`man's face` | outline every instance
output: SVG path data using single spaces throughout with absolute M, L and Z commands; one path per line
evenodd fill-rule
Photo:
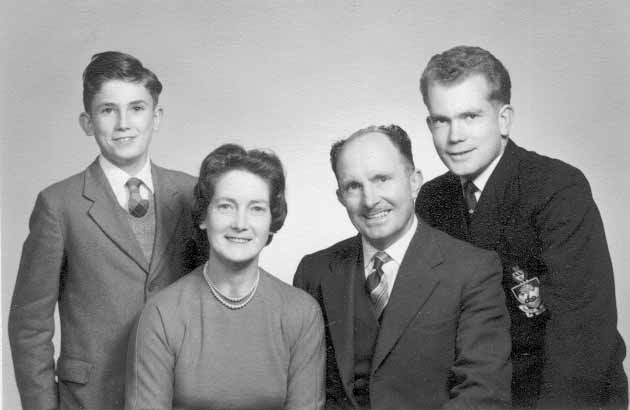
M 95 95 L 91 103 L 90 113 L 82 113 L 80 117 L 80 124 L 87 135 L 93 135 L 104 157 L 117 166 L 131 174 L 135 174 L 147 162 L 149 146 L 154 132 L 158 130 L 162 112 L 161 108 L 155 107 L 150 93 L 143 84 L 118 80 L 110 80 L 103 84 L 100 91 Z
M 338 199 L 345 208 L 353 225 L 368 242 L 377 249 L 385 249 L 402 236 L 413 225 L 414 202 L 421 184 L 421 177 L 418 171 L 412 170 L 403 156 L 384 134 L 375 132 L 358 136 L 346 143 L 338 157 L 337 162 Z
M 427 104 L 429 115 L 427 123 L 432 134 L 436 151 L 450 171 L 459 176 L 473 178 L 480 174 L 494 159 L 502 153 L 506 146 L 512 119 L 512 106 L 493 102 L 488 99 L 491 91 L 490 85 L 484 76 L 477 74 L 469 77 L 458 83 L 446 85 L 435 83 L 429 84 Z

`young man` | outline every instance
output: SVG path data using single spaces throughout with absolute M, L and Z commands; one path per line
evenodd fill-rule
M 453 409 L 468 408 L 491 409 L 507 407 L 510 399 L 509 322 L 500 282 L 501 270 L 497 255 L 474 247 L 431 228 L 414 214 L 414 201 L 421 184 L 421 176 L 414 166 L 410 141 L 405 131 L 396 126 L 364 128 L 332 146 L 331 162 L 338 184 L 337 196 L 359 234 L 302 259 L 294 278 L 295 285 L 306 290 L 320 302 L 325 319 L 327 352 L 326 409 Z
M 95 55 L 83 73 L 83 99 L 85 110 L 80 116 L 80 125 L 87 135 L 94 137 L 101 152 L 97 159 L 82 172 L 47 188 L 39 194 L 30 221 L 30 232 L 24 244 L 9 319 L 9 333 L 17 382 L 24 410 L 67 409 L 123 409 L 125 362 L 129 330 L 148 297 L 193 268 L 192 225 L 190 211 L 194 178 L 183 173 L 167 170 L 152 164 L 149 158 L 149 146 L 154 133 L 158 130 L 162 114 L 158 99 L 162 86 L 157 77 L 132 56 L 117 52 L 105 52 Z M 54 309 L 59 306 L 61 339 L 60 355 L 56 366 L 53 357 Z
M 433 226 L 480 247 L 499 252 L 503 265 L 503 283 L 511 319 L 513 378 L 512 385 L 513 401 L 515 408 L 562 409 L 627 409 L 627 383 L 622 364 L 625 353 L 624 343 L 616 329 L 616 313 L 613 273 L 601 219 L 585 177 L 579 170 L 562 162 L 522 149 L 509 139 L 513 110 L 510 104 L 511 83 L 508 72 L 500 61 L 484 49 L 461 46 L 432 57 L 422 75 L 421 92 L 429 113 L 427 123 L 432 134 L 436 151 L 450 171 L 423 185 L 416 204 L 418 214 Z

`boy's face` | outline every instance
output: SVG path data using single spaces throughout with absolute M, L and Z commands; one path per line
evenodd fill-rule
M 80 114 L 80 124 L 87 135 L 94 136 L 102 155 L 111 162 L 128 173 L 134 175 L 143 167 L 147 160 L 149 148 L 153 133 L 158 130 L 159 125 L 162 114 L 162 109 L 154 104 L 151 94 L 143 84 L 119 80 L 110 80 L 103 84 L 100 91 L 96 93 L 91 103 L 90 112 Z

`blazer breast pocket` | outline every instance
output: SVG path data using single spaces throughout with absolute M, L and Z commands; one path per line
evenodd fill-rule
M 414 329 L 421 333 L 429 334 L 442 333 L 450 330 L 455 333 L 458 317 L 455 315 L 451 315 L 444 317 L 434 317 L 437 315 L 424 315 L 420 312 L 414 321 Z

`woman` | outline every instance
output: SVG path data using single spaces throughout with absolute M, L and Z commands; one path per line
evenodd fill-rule
M 209 255 L 206 263 L 159 293 L 148 302 L 140 317 L 137 329 L 130 341 L 126 387 L 126 409 L 322 409 L 324 400 L 324 363 L 325 359 L 323 322 L 317 302 L 304 292 L 282 282 L 258 267 L 259 253 L 283 224 L 287 211 L 284 192 L 285 182 L 282 165 L 276 155 L 256 150 L 245 151 L 241 146 L 226 144 L 209 154 L 203 161 L 195 193 L 193 220 L 206 234 Z

